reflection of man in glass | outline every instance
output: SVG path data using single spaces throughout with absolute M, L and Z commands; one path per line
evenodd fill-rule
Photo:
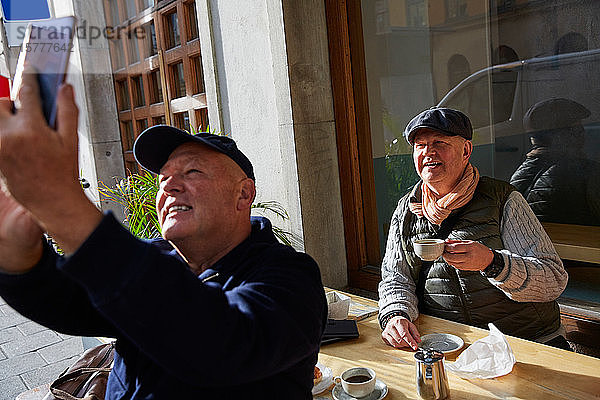
M 510 181 L 523 195 L 530 205 L 536 215 L 541 221 L 585 225 L 600 225 L 600 164 L 585 158 L 584 151 L 584 129 L 580 121 L 590 116 L 590 111 L 579 103 L 563 98 L 554 98 L 537 103 L 528 110 L 524 118 L 524 127 L 529 132 L 533 148 L 527 155 L 525 160 L 514 173 Z

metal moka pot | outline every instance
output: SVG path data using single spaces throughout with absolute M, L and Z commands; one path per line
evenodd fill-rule
M 450 398 L 450 393 L 447 376 L 443 362 L 444 356 L 441 352 L 431 349 L 419 349 L 414 356 L 416 361 L 416 389 L 420 397 L 426 400 L 441 400 Z

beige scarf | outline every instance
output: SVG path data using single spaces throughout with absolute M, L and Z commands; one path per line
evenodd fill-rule
M 448 194 L 440 197 L 433 192 L 424 182 L 421 184 L 422 198 L 422 203 L 413 202 L 409 203 L 409 210 L 420 218 L 424 216 L 432 223 L 439 225 L 449 216 L 452 211 L 465 205 L 472 199 L 479 180 L 479 171 L 469 163 L 466 168 L 460 180 Z

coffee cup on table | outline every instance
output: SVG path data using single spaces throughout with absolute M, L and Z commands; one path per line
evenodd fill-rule
M 418 257 L 425 261 L 433 261 L 437 259 L 442 255 L 444 251 L 445 241 L 442 239 L 421 239 L 413 241 L 413 246 L 414 250 Z
M 366 397 L 374 391 L 376 382 L 376 374 L 372 369 L 364 367 L 354 367 L 343 372 L 340 376 L 335 378 L 336 383 L 341 383 L 342 389 L 349 395 L 355 397 Z

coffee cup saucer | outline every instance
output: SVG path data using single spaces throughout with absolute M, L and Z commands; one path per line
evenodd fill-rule
M 357 400 L 355 399 L 364 400 L 378 400 L 382 399 L 387 395 L 388 391 L 387 385 L 383 382 L 377 379 L 374 390 L 368 395 L 364 397 L 357 398 L 349 395 L 345 392 L 340 384 L 336 384 L 332 391 L 333 399 L 338 400 Z

